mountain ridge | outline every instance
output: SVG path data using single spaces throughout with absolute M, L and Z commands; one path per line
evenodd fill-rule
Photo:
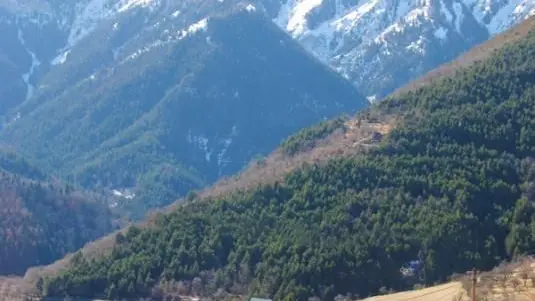
M 2 139 L 59 176 L 88 188 L 133 190 L 136 195 L 132 201 L 125 200 L 123 209 L 138 220 L 149 209 L 165 205 L 192 189 L 201 187 L 238 170 L 255 155 L 267 153 L 285 137 L 302 127 L 347 111 L 354 111 L 366 106 L 366 101 L 350 83 L 320 63 L 261 13 L 239 6 L 232 6 L 208 18 L 203 18 L 179 30 L 174 21 L 164 24 L 154 16 L 154 31 L 143 31 L 134 39 L 124 41 L 120 27 L 115 33 L 101 36 L 99 31 L 91 34 L 70 52 L 73 57 L 46 75 L 41 84 L 49 86 L 38 91 L 34 97 L 17 107 L 19 118 L 2 129 Z M 139 52 L 113 55 L 119 47 L 125 48 L 161 33 L 166 35 L 173 30 L 173 36 Z M 122 17 L 143 24 L 143 14 L 135 11 Z M 97 47 L 83 47 L 99 37 L 106 37 Z M 302 77 L 296 70 L 313 76 Z M 104 68 L 100 68 L 102 62 L 107 62 Z
M 464 66 L 468 66 L 477 62 L 484 60 L 493 54 L 493 52 L 503 47 L 504 44 L 511 43 L 526 36 L 533 27 L 533 23 L 535 22 L 535 17 L 530 17 L 518 25 L 493 38 L 488 41 L 476 46 L 452 61 L 442 65 L 432 70 L 416 80 L 408 82 L 407 84 L 395 90 L 391 95 L 397 95 L 426 85 L 442 78 L 453 75 L 455 71 Z
M 191 202 L 169 214 L 156 216 L 150 228 L 131 227 L 124 235 L 111 236 L 117 243 L 112 251 L 95 261 L 82 252 L 72 258 L 71 267 L 46 280 L 45 294 L 56 296 L 80 292 L 91 296 L 126 297 L 151 295 L 157 287 L 161 289 L 184 285 L 183 289 L 199 294 L 223 287 L 232 293 L 243 292 L 301 301 L 313 296 L 331 300 L 338 292 L 367 296 L 386 286 L 399 291 L 411 283 L 398 275 L 400 265 L 416 257 L 424 262 L 424 282 L 444 281 L 453 272 L 465 271 L 474 264 L 482 268 L 494 267 L 497 259 L 518 256 L 533 246 L 533 233 L 523 235 L 534 222 L 531 187 L 533 182 L 533 131 L 529 126 L 534 108 L 530 99 L 534 90 L 533 43 L 535 35 L 533 31 L 523 39 L 501 49 L 482 63 L 473 65 L 452 77 L 403 95 L 390 98 L 358 116 L 356 129 L 381 116 L 402 115 L 401 124 L 384 137 L 371 135 L 379 145 L 360 156 L 335 158 L 323 164 L 310 164 L 293 171 L 282 182 L 264 185 L 252 190 L 215 198 L 213 202 Z M 111 269 L 115 275 L 106 282 L 97 282 Z M 311 131 L 321 138 L 326 131 Z M 137 278 L 128 276 L 126 271 L 137 274 Z M 334 129 L 332 137 L 343 134 Z M 302 131 L 303 140 L 311 136 Z M 355 282 L 363 284 L 356 289 Z
M 356 141 L 365 141 L 372 137 L 373 132 L 379 132 L 385 135 L 403 121 L 392 116 L 382 119 L 377 115 L 362 111 L 357 117 L 349 118 L 343 118 L 344 122 L 345 132 L 335 131 L 328 136 L 316 142 L 314 148 L 303 150 L 298 154 L 291 156 L 286 155 L 282 149 L 275 150 L 271 155 L 262 160 L 254 160 L 240 173 L 234 176 L 221 179 L 217 183 L 198 192 L 193 195 L 193 200 L 212 199 L 227 197 L 234 191 L 249 191 L 256 188 L 262 183 L 273 184 L 278 181 L 282 181 L 287 173 L 299 167 L 306 162 L 324 163 L 333 157 L 341 155 L 349 156 L 366 149 L 362 147 L 352 148 Z M 113 249 L 115 239 L 114 235 L 109 235 L 93 242 L 86 248 L 81 250 L 85 256 L 91 258 L 95 253 L 99 256 L 106 254 Z M 30 282 L 35 282 L 42 275 L 52 275 L 58 270 L 62 270 L 68 265 L 71 255 L 49 266 L 30 269 L 24 277 Z M 163 209 L 157 210 L 144 222 L 135 224 L 142 228 L 153 225 L 154 221 L 159 213 L 172 211 L 186 204 L 187 198 L 182 198 Z M 532 17 L 503 35 L 523 37 L 528 33 L 525 29 L 533 30 L 535 26 L 535 17 Z M 507 45 L 508 39 L 499 37 L 494 40 L 499 43 L 491 49 L 501 49 Z M 471 60 L 469 64 L 451 64 L 459 70 L 467 68 L 479 60 Z M 409 85 L 401 94 L 415 91 L 420 88 L 416 85 Z M 367 119 L 371 119 L 371 127 L 366 127 Z M 361 128 L 356 127 L 360 119 Z M 344 138 L 345 134 L 349 139 Z M 485 47 L 483 43 L 480 47 Z M 483 58 L 488 59 L 488 55 Z M 358 137 L 355 141 L 353 137 Z
M 265 13 L 272 21 L 298 41 L 317 58 L 353 82 L 371 100 L 380 99 L 407 82 L 452 59 L 461 53 L 516 24 L 535 12 L 535 2 L 531 0 L 486 1 L 472 0 L 456 0 L 422 1 L 408 0 L 391 3 L 387 1 L 370 0 L 354 3 L 342 0 L 300 0 L 240 1 L 236 0 L 213 3 L 207 1 L 174 3 L 166 0 L 80 0 L 70 3 L 4 0 L 0 4 L 7 12 L 1 20 L 12 30 L 5 33 L 19 53 L 13 56 L 13 50 L 6 48 L 8 59 L 15 60 L 15 67 L 22 78 L 12 78 L 8 81 L 14 92 L 13 97 L 15 103 L 20 103 L 29 91 L 39 91 L 39 82 L 42 74 L 61 66 L 65 62 L 74 48 L 95 31 L 107 31 L 122 30 L 120 24 L 127 20 L 122 17 L 134 13 L 144 15 L 145 21 L 136 21 L 135 29 L 141 31 L 152 30 L 158 23 L 152 17 L 155 12 L 160 14 L 161 23 L 176 22 L 184 27 L 192 24 L 215 12 L 237 4 Z M 33 37 L 28 41 L 16 37 L 19 30 L 22 38 L 36 32 L 41 36 L 46 36 L 50 46 L 45 47 Z M 158 41 L 147 40 L 129 49 L 132 54 Z M 188 6 L 199 6 L 199 11 L 192 11 Z M 21 56 L 27 56 L 25 63 Z M 20 17 L 12 17 L 16 12 Z M 35 62 L 41 63 L 33 68 Z M 119 48 L 114 56 L 121 52 Z

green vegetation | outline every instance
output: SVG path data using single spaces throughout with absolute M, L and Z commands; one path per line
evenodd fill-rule
M 168 200 L 177 199 L 177 190 L 181 195 L 185 195 L 189 191 L 205 185 L 201 180 L 192 175 L 186 170 L 180 168 L 169 164 L 163 165 L 157 165 L 149 172 L 137 178 L 137 184 L 135 192 L 137 193 L 135 198 L 120 203 L 116 210 L 120 215 L 128 217 L 132 220 L 138 220 L 144 217 L 146 212 L 150 211 L 150 209 L 163 207 L 168 204 Z
M 315 123 L 325 116 L 330 117 L 361 108 L 367 104 L 348 81 L 314 59 L 296 42 L 261 14 L 238 11 L 229 13 L 217 12 L 218 16 L 211 18 L 206 30 L 189 35 L 176 43 L 168 42 L 128 59 L 113 60 L 112 52 L 120 48 L 124 54 L 136 52 L 142 46 L 127 44 L 123 37 L 135 33 L 137 42 L 154 41 L 155 32 L 140 30 L 146 26 L 144 14 L 134 14 L 119 23 L 130 24 L 115 31 L 95 32 L 99 44 L 89 38 L 73 50 L 65 64 L 55 66 L 40 82 L 41 88 L 35 96 L 12 111 L 21 113 L 21 118 L 2 129 L 0 139 L 32 159 L 49 172 L 89 189 L 131 189 L 138 196 L 120 209 L 135 219 L 143 217 L 146 210 L 166 205 L 193 190 L 202 187 L 221 177 L 241 170 L 254 154 L 266 154 L 277 146 L 281 140 L 301 128 Z M 191 22 L 198 16 L 181 17 L 167 20 L 177 26 L 183 22 Z M 155 178 L 161 174 L 161 169 L 165 169 L 165 184 Z M 312 102 L 319 110 L 302 109 Z M 338 106 L 330 105 L 337 98 Z M 313 75 L 305 78 L 302 73 Z
M 424 282 L 428 284 L 445 280 L 449 275 L 476 267 L 484 270 L 496 265 L 500 260 L 535 250 L 534 216 L 535 131 L 535 34 L 530 34 L 525 40 L 505 48 L 487 61 L 423 89 L 387 100 L 373 109 L 377 112 L 405 115 L 405 123 L 392 131 L 380 148 L 356 157 L 335 159 L 324 165 L 308 165 L 290 174 L 282 184 L 267 185 L 249 193 L 239 193 L 222 199 L 190 203 L 165 216 L 160 216 L 153 227 L 143 230 L 131 228 L 125 236 L 117 237 L 118 244 L 110 255 L 90 262 L 80 256 L 67 271 L 45 280 L 44 293 L 50 296 L 60 295 L 110 297 L 148 296 L 154 294 L 156 286 L 178 281 L 185 292 L 207 294 L 219 288 L 235 293 L 272 296 L 277 300 L 305 300 L 311 296 L 329 299 L 339 293 L 363 296 L 377 293 L 381 288 L 402 289 L 409 285 L 400 277 L 399 268 L 409 260 L 420 258 L 424 261 Z
M 347 115 L 326 121 L 322 121 L 317 125 L 300 130 L 297 134 L 291 136 L 282 142 L 281 147 L 284 152 L 290 155 L 294 155 L 299 152 L 311 149 L 315 147 L 318 141 L 325 138 L 334 132 L 339 129 L 345 129 L 345 123 L 348 119 Z
M 31 181 L 19 175 L 12 174 L 1 171 L 0 176 L 0 275 L 21 274 L 30 266 L 48 264 L 80 248 L 86 243 L 112 231 L 112 217 L 109 212 L 105 201 L 95 195 L 90 196 L 75 190 L 70 185 L 62 186 Z
M 47 180 L 49 177 L 32 163 L 27 160 L 27 159 L 20 156 L 16 153 L 10 150 L 0 149 L 0 168 L 9 173 L 15 174 L 29 179 L 41 181 Z

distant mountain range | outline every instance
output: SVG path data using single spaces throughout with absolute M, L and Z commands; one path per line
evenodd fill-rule
M 6 80 L 0 95 L 9 96 L 10 106 L 32 95 L 37 84 L 47 71 L 69 58 L 70 51 L 87 37 L 96 31 L 102 33 L 118 29 L 120 25 L 128 24 L 128 31 L 121 30 L 123 42 L 142 32 L 158 32 L 157 27 L 164 27 L 169 30 L 114 49 L 114 56 L 135 53 L 169 38 L 174 29 L 181 30 L 213 13 L 239 4 L 262 11 L 267 17 L 292 36 L 314 55 L 353 82 L 370 100 L 379 99 L 409 80 L 417 77 L 442 63 L 452 59 L 460 53 L 519 22 L 535 12 L 535 0 L 480 1 L 476 0 L 441 0 L 437 1 L 413 0 L 396 1 L 368 0 L 355 2 L 343 0 L 289 0 L 247 1 L 231 0 L 223 1 L 111 0 L 42 1 L 2 0 L 0 4 L 0 35 L 4 41 L 10 41 L 0 47 L 1 78 Z M 134 10 L 138 13 L 136 21 L 128 17 Z M 97 43 L 93 47 L 104 46 Z
M 461 53 L 514 25 L 535 13 L 535 1 L 527 0 L 486 1 L 480 0 L 372 0 L 358 1 L 336 0 L 285 0 L 276 3 L 271 10 L 275 22 L 287 31 L 316 56 L 355 83 L 361 92 L 368 96 L 370 100 L 379 99 L 408 81 L 416 78 L 439 65 L 454 58 Z
M 350 83 L 319 62 L 261 13 L 251 6 L 221 4 L 221 8 L 210 6 L 204 18 L 198 19 L 198 12 L 170 13 L 169 8 L 157 6 L 127 10 L 115 19 L 105 20 L 82 40 L 71 41 L 72 46 L 52 62 L 30 97 L 14 108 L 4 126 L 1 140 L 17 149 L 52 173 L 88 188 L 106 188 L 128 196 L 118 207 L 138 219 L 150 208 L 163 206 L 192 189 L 199 188 L 223 176 L 237 172 L 254 157 L 268 153 L 286 137 L 303 127 L 345 112 L 353 112 L 366 106 L 367 102 Z

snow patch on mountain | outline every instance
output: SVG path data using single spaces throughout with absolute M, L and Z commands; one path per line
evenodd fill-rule
M 136 196 L 135 193 L 132 192 L 131 189 L 113 189 L 112 191 L 113 195 L 119 197 L 127 199 L 132 199 Z
M 290 32 L 297 35 L 302 34 L 307 30 L 307 22 L 305 18 L 310 11 L 315 8 L 322 4 L 323 0 L 306 0 L 301 2 L 294 4 L 291 10 L 291 14 L 288 17 L 288 22 L 286 28 Z M 288 4 L 291 2 L 289 0 Z
M 471 10 L 474 17 L 479 23 L 486 27 L 491 35 L 495 35 L 530 16 L 535 14 L 535 1 L 531 0 L 516 0 L 500 1 L 478 0 L 465 0 L 466 6 Z
M 202 30 L 206 30 L 207 28 L 208 22 L 208 18 L 204 18 L 198 22 L 193 24 L 188 27 L 187 32 L 190 34 L 195 33 Z
M 124 0 L 119 2 L 119 7 L 118 12 L 122 12 L 126 11 L 135 7 L 146 7 L 152 4 L 153 0 Z
M 24 39 L 22 30 L 18 28 L 18 39 L 22 46 L 24 47 L 31 58 L 31 65 L 27 73 L 23 74 L 22 77 L 23 81 L 26 83 L 27 87 L 27 91 L 26 100 L 32 97 L 34 92 L 34 86 L 30 83 L 30 79 L 34 72 L 37 67 L 39 67 L 41 63 L 37 58 L 34 52 L 31 51 L 26 45 L 26 43 Z
M 219 170 L 219 175 L 221 175 L 223 171 L 224 166 L 225 167 L 231 162 L 230 159 L 225 156 L 228 150 L 232 143 L 234 138 L 238 136 L 238 132 L 237 127 L 238 126 L 234 125 L 231 130 L 230 134 L 225 138 L 220 141 L 220 144 L 222 144 L 221 148 L 217 155 L 217 163 Z
M 440 12 L 445 18 L 446 22 L 450 23 L 452 22 L 454 18 L 452 14 L 449 10 L 445 5 L 443 1 L 440 1 Z
M 70 50 L 66 50 L 68 51 L 64 51 L 61 53 L 51 61 L 51 64 L 54 65 L 59 65 L 65 63 L 70 52 Z
M 414 77 L 443 62 L 438 59 L 435 65 L 423 66 L 423 62 L 435 57 L 442 58 L 453 58 L 460 52 L 473 46 L 475 42 L 484 40 L 509 28 L 535 12 L 535 0 L 402 0 L 398 1 L 382 0 L 364 0 L 353 3 L 341 0 L 280 0 L 283 2 L 273 20 L 276 24 L 302 43 L 305 48 L 346 77 L 354 81 L 363 92 L 373 95 L 378 92 L 383 95 L 398 84 L 390 78 L 393 66 L 385 65 L 397 61 L 406 62 Z M 385 91 L 371 90 L 366 92 L 367 83 L 372 80 L 391 82 Z M 448 47 L 450 37 L 466 41 L 464 46 Z M 431 43 L 438 43 L 443 49 L 430 48 Z
M 454 4 L 453 2 L 453 7 L 455 15 L 455 27 L 458 33 L 461 33 L 462 31 L 462 25 L 464 17 L 463 7 L 460 3 L 456 2 Z
M 72 47 L 89 34 L 99 25 L 101 21 L 111 18 L 134 8 L 139 7 L 148 7 L 156 3 L 158 0 L 90 0 L 85 2 L 81 2 L 74 6 L 75 14 L 74 20 L 70 27 L 69 34 L 65 48 L 66 49 L 72 48 Z
M 144 47 L 137 50 L 124 58 L 119 64 L 123 64 L 128 61 L 131 60 L 138 58 L 141 55 L 148 52 L 157 47 L 161 47 L 170 43 L 174 41 L 171 39 L 169 39 L 165 41 L 159 40 L 157 40 L 148 45 L 144 46 Z M 118 56 L 118 52 L 114 52 L 114 58 L 115 60 Z
M 209 140 L 206 136 L 202 135 L 194 135 L 191 130 L 189 130 L 186 137 L 186 141 L 190 144 L 193 145 L 199 149 L 203 151 L 205 159 L 206 162 L 210 162 L 212 154 L 212 152 L 209 148 L 208 146 Z
M 445 40 L 447 39 L 447 35 L 448 31 L 447 29 L 443 27 L 438 27 L 440 28 L 435 29 L 434 34 L 435 37 L 440 40 Z
M 199 21 L 192 24 L 188 26 L 184 29 L 177 31 L 175 34 L 166 36 L 165 39 L 158 39 L 126 56 L 119 64 L 122 64 L 130 60 L 138 58 L 139 56 L 152 50 L 157 47 L 162 47 L 169 44 L 177 42 L 186 38 L 187 37 L 197 33 L 206 31 L 208 26 L 209 18 L 204 18 Z M 113 52 L 114 60 L 116 60 L 119 56 L 121 49 L 114 49 Z M 205 38 L 208 45 L 213 45 L 209 36 Z M 167 29 L 165 32 L 169 33 Z
M 409 69 L 410 77 L 415 77 L 435 66 L 428 62 L 436 60 L 436 64 L 442 63 L 441 59 L 450 59 L 479 42 L 508 28 L 535 13 L 535 0 L 361 0 L 357 1 L 335 0 L 273 0 L 275 7 L 270 12 L 273 22 L 286 31 L 319 59 L 355 83 L 361 92 L 381 98 L 385 93 L 401 84 L 392 74 L 404 63 Z M 209 21 L 208 15 L 218 12 L 196 8 L 193 4 L 204 3 L 200 6 L 210 6 L 209 0 L 179 2 L 168 0 L 79 0 L 59 5 L 50 18 L 27 17 L 33 23 L 42 23 L 47 20 L 56 22 L 64 30 L 67 37 L 64 46 L 57 50 L 58 56 L 50 61 L 53 66 L 64 63 L 70 54 L 71 49 L 96 29 L 101 23 L 137 8 L 145 9 L 146 20 L 150 20 L 151 13 L 157 11 L 164 12 L 155 26 L 167 26 L 164 31 L 155 32 L 153 40 L 149 39 L 135 51 L 128 49 L 131 53 L 126 59 L 132 59 L 147 51 L 183 39 L 192 34 L 206 30 Z M 2 0 L 0 6 L 9 4 L 11 10 L 50 11 L 50 6 L 36 0 Z M 237 1 L 219 0 L 219 3 L 240 4 L 242 9 L 252 12 L 261 7 L 262 12 L 267 4 L 260 0 Z M 368 81 L 387 82 L 384 87 L 370 87 Z M 109 30 L 117 30 L 129 25 L 116 22 Z M 122 45 L 117 45 L 113 57 L 118 60 Z M 458 45 L 450 46 L 450 39 L 454 39 Z M 207 37 L 207 43 L 211 44 L 211 38 Z

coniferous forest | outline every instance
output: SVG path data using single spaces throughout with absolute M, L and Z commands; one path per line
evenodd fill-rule
M 401 290 L 412 285 L 400 276 L 400 267 L 409 261 L 419 259 L 423 263 L 422 282 L 428 284 L 446 280 L 451 274 L 468 270 L 475 266 L 479 269 L 491 268 L 503 260 L 535 251 L 535 32 L 526 38 L 503 48 L 489 59 L 421 89 L 388 99 L 372 107 L 367 113 L 399 116 L 400 122 L 377 147 L 365 153 L 331 160 L 324 164 L 309 164 L 290 173 L 283 182 L 267 184 L 252 191 L 235 193 L 226 197 L 191 202 L 168 214 L 160 214 L 152 227 L 134 228 L 116 236 L 116 246 L 110 254 L 100 258 L 86 258 L 80 253 L 74 256 L 68 269 L 39 283 L 45 296 L 76 296 L 110 298 L 162 296 L 171 283 L 189 294 L 212 294 L 220 289 L 232 293 L 271 297 L 277 300 L 304 300 L 313 296 L 330 299 L 339 294 L 364 297 L 386 289 Z M 286 140 L 285 145 L 289 153 L 297 153 L 300 146 L 310 147 L 309 135 L 322 137 L 331 129 L 324 123 L 321 128 Z

